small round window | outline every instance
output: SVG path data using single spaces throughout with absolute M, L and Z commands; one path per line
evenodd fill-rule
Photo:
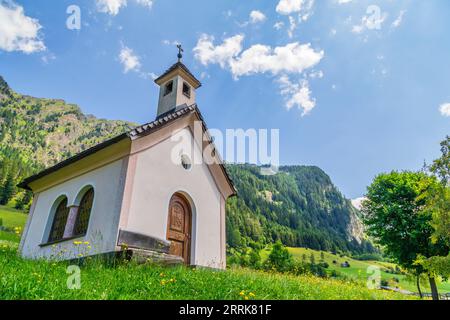
M 186 155 L 182 155 L 181 158 L 181 163 L 184 169 L 186 170 L 190 170 L 192 166 L 190 158 Z

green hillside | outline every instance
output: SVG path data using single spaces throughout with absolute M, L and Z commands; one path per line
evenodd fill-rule
M 4 206 L 0 206 L 0 219 L 1 221 L 0 226 L 13 229 L 15 227 L 21 227 L 21 228 L 25 225 L 27 217 L 27 215 L 21 211 Z
M 351 279 L 356 279 L 362 282 L 366 282 L 368 277 L 367 271 L 370 266 L 375 266 L 380 268 L 381 274 L 381 279 L 386 281 L 388 286 L 405 290 L 413 292 L 417 292 L 417 288 L 415 283 L 415 279 L 409 280 L 405 274 L 401 274 L 395 264 L 387 262 L 370 260 L 366 261 L 360 261 L 344 255 L 337 255 L 327 252 L 319 251 L 306 248 L 289 248 L 290 253 L 299 261 L 301 261 L 306 258 L 306 261 L 310 261 L 312 254 L 317 263 L 321 262 L 323 256 L 323 260 L 330 266 L 326 269 L 330 273 L 334 271 Z M 438 283 L 439 289 L 441 293 L 450 292 L 450 281 Z M 423 289 L 429 292 L 429 285 L 426 280 L 422 285 Z M 346 268 L 341 266 L 341 264 L 347 261 L 351 267 Z

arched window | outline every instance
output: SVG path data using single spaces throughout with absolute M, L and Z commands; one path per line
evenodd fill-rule
M 69 212 L 69 207 L 68 209 L 67 204 L 68 202 L 66 196 L 59 204 L 56 209 L 55 212 L 54 216 L 51 230 L 49 236 L 48 242 L 52 242 L 57 241 L 63 239 L 66 224 Z
M 90 188 L 83 196 L 80 202 L 76 221 L 74 229 L 74 236 L 78 236 L 85 235 L 87 232 L 89 221 L 93 203 L 94 195 L 94 189 Z

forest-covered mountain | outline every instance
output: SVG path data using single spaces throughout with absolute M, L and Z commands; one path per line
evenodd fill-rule
M 258 167 L 250 165 L 228 165 L 228 170 L 238 190 L 238 197 L 229 200 L 227 204 L 227 234 L 228 244 L 233 247 L 269 243 L 280 239 L 285 245 L 300 246 L 332 251 L 340 251 L 364 252 L 374 250 L 368 241 L 363 240 L 363 233 L 357 210 L 344 198 L 325 173 L 317 167 L 295 166 L 282 167 L 279 174 L 272 176 L 262 176 Z M 15 93 L 0 75 L 0 204 L 8 204 L 24 210 L 30 205 L 31 194 L 15 187 L 20 180 L 40 170 L 125 131 L 135 125 L 128 122 L 99 119 L 89 115 L 84 115 L 79 107 L 61 100 L 37 98 Z
M 286 245 L 307 247 L 320 250 L 333 251 L 370 252 L 374 250 L 370 242 L 366 241 L 364 237 L 363 227 L 358 216 L 359 212 L 354 208 L 349 200 L 344 198 L 340 192 L 333 184 L 329 176 L 318 167 L 304 166 L 286 166 L 280 168 L 280 172 L 272 176 L 261 175 L 259 167 L 251 165 L 229 165 L 228 170 L 238 190 L 238 197 L 229 200 L 227 204 L 227 238 L 229 246 L 248 245 L 255 243 L 268 243 L 280 240 Z

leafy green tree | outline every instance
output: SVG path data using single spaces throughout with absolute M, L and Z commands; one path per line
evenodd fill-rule
M 442 238 L 450 244 L 450 136 L 447 136 L 445 140 L 441 144 L 441 150 L 442 154 L 440 158 L 434 161 L 429 170 L 440 179 L 441 183 L 431 190 L 427 196 L 428 200 L 427 209 L 431 211 L 433 216 L 432 224 L 435 229 L 435 232 L 432 238 L 436 241 L 440 238 Z
M 442 156 L 438 159 L 434 161 L 430 168 L 430 171 L 437 175 L 441 180 L 442 184 L 446 185 L 450 185 L 450 136 L 447 136 L 445 140 L 441 142 L 441 150 Z
M 435 277 L 440 276 L 446 280 L 450 277 L 450 254 L 444 257 L 438 256 L 427 258 L 420 255 L 416 261 L 416 264 L 420 265 L 429 273 L 433 274 Z
M 284 247 L 281 241 L 277 241 L 272 247 L 272 249 L 266 262 L 267 263 L 266 267 L 270 269 L 275 270 L 280 272 L 284 272 L 290 270 L 293 263 L 293 259 L 291 254 L 289 252 L 286 247 Z
M 15 187 L 14 178 L 11 172 L 7 177 L 5 182 L 4 185 L 2 192 L 0 196 L 0 204 L 2 205 L 6 205 L 12 197 L 14 195 Z
M 311 253 L 310 256 L 310 262 L 313 266 L 315 263 L 315 257 L 313 253 Z
M 368 234 L 376 239 L 379 244 L 385 247 L 386 253 L 392 257 L 396 262 L 405 268 L 414 271 L 417 276 L 426 271 L 422 266 L 415 263 L 420 255 L 427 257 L 448 255 L 448 246 L 441 241 L 433 243 L 430 238 L 434 231 L 430 223 L 432 219 L 431 212 L 422 209 L 426 206 L 426 199 L 420 195 L 424 192 L 424 186 L 436 184 L 436 180 L 422 172 L 418 173 L 412 172 L 394 172 L 387 174 L 379 174 L 368 188 L 367 200 L 363 202 L 362 211 Z M 430 286 L 434 299 L 439 299 L 434 274 L 429 274 Z
M 434 229 L 432 236 L 433 243 L 444 242 L 450 247 L 450 157 L 450 138 L 448 135 L 445 140 L 441 143 L 441 150 L 442 154 L 440 158 L 434 161 L 432 165 L 429 167 L 429 171 L 440 180 L 440 183 L 432 184 L 427 188 L 425 186 L 423 194 L 420 198 L 425 199 L 426 203 L 424 210 L 433 216 L 431 223 Z M 422 266 L 427 272 L 435 277 L 439 276 L 448 279 L 450 275 L 450 255 L 444 256 L 439 256 L 427 257 L 420 255 L 416 261 L 416 264 Z
M 28 210 L 31 204 L 32 197 L 32 193 L 28 191 L 24 191 L 26 192 L 22 192 L 16 196 L 15 207 L 16 209 L 21 210 Z

